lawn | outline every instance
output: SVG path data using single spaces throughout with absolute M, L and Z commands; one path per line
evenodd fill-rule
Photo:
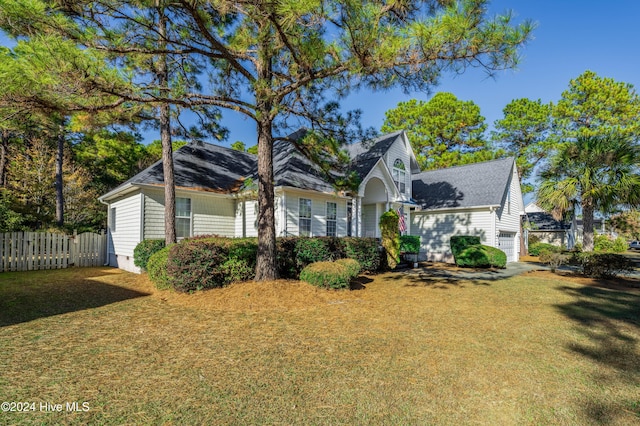
M 247 283 L 190 295 L 155 291 L 145 277 L 105 268 L 0 274 L 0 401 L 35 402 L 35 411 L 0 413 L 0 424 L 387 424 L 391 425 L 438 424 L 640 424 L 640 290 L 636 281 L 601 282 L 536 272 L 508 279 L 485 282 L 427 281 L 419 275 L 389 274 L 361 278 L 359 289 L 348 292 L 325 292 L 297 282 Z M 66 402 L 78 402 L 77 412 L 67 411 Z M 61 413 L 50 411 L 63 404 Z

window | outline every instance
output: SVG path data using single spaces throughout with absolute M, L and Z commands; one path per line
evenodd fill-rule
M 111 208 L 110 221 L 110 226 L 111 232 L 116 232 L 116 208 L 114 207 Z
M 177 238 L 183 238 L 191 236 L 191 200 L 188 198 L 176 198 L 176 234 Z
M 337 230 L 337 204 L 334 202 L 327 202 L 326 209 L 326 236 L 336 236 Z
M 311 236 L 311 200 L 309 199 L 299 198 L 299 236 Z
M 404 163 L 400 159 L 396 159 L 393 166 L 392 175 L 394 181 L 400 193 L 404 194 L 406 190 L 406 171 Z

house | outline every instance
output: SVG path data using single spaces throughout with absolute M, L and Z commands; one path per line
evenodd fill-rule
M 507 261 L 518 261 L 521 241 L 520 234 L 520 221 L 524 206 L 518 173 L 513 157 L 497 160 L 419 173 L 412 176 L 412 195 L 418 205 L 411 213 L 411 221 L 410 234 L 421 236 L 422 252 L 429 261 L 454 261 L 449 246 L 449 240 L 452 235 L 474 235 L 479 236 L 483 244 L 499 248 L 507 254 Z
M 528 225 L 525 234 L 527 245 L 532 242 L 531 237 L 534 237 L 533 241 L 538 241 L 544 243 L 551 244 L 559 247 L 563 246 L 569 248 L 573 247 L 575 243 L 575 233 L 571 223 L 567 221 L 554 219 L 552 214 L 544 211 L 537 211 L 533 212 L 527 212 L 527 219 Z
M 276 235 L 281 236 L 299 235 L 312 236 L 351 236 L 380 237 L 379 218 L 386 211 L 393 209 L 404 215 L 405 223 L 410 224 L 409 233 L 422 236 L 423 258 L 450 259 L 447 236 L 468 233 L 481 236 L 485 244 L 504 247 L 517 247 L 508 259 L 517 261 L 518 223 L 522 200 L 513 159 L 499 160 L 490 163 L 458 167 L 453 173 L 436 174 L 443 171 L 422 173 L 405 132 L 396 132 L 348 146 L 352 169 L 361 180 L 357 192 L 336 191 L 319 170 L 288 141 L 277 141 L 274 145 L 275 207 Z M 257 199 L 254 185 L 258 160 L 254 155 L 202 142 L 193 142 L 182 147 L 174 153 L 176 196 L 176 225 L 178 238 L 210 234 L 232 237 L 257 236 Z M 163 174 L 162 163 L 158 162 L 100 198 L 108 207 L 109 264 L 130 271 L 140 271 L 133 265 L 133 249 L 142 239 L 164 238 Z M 455 196 L 446 207 L 432 202 L 434 190 L 448 188 L 450 193 L 440 191 L 436 197 Z M 478 196 L 477 179 L 472 177 L 478 173 L 482 175 L 484 189 L 491 188 L 491 196 Z M 450 216 L 456 226 L 436 227 Z M 434 215 L 442 215 L 440 219 L 433 221 Z M 455 179 L 467 175 L 467 180 Z M 300 137 L 297 132 L 289 137 Z
M 539 207 L 535 202 L 529 204 L 525 207 L 527 227 L 528 228 L 525 232 L 525 236 L 528 245 L 530 236 L 536 236 L 538 241 L 564 247 L 571 249 L 577 244 L 582 244 L 583 238 L 583 220 L 577 217 L 571 213 L 570 220 L 557 220 L 553 218 L 552 214 Z M 594 231 L 602 235 L 608 235 L 614 238 L 618 236 L 611 229 L 607 229 L 605 219 L 596 217 L 593 221 Z

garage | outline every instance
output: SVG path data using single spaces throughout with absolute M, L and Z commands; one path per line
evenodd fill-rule
M 507 262 L 511 262 L 516 261 L 515 252 L 515 241 L 516 233 L 506 232 L 499 232 L 499 249 L 503 251 L 507 256 Z

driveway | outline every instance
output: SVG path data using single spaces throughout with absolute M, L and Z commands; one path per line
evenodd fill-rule
M 426 280 L 435 279 L 443 279 L 449 281 L 491 281 L 505 279 L 531 271 L 536 270 L 549 270 L 548 266 L 542 263 L 524 262 L 510 262 L 505 269 L 486 269 L 464 268 L 458 268 L 454 265 L 450 265 L 426 263 L 421 263 L 418 268 L 403 270 L 405 274 L 412 275 Z M 558 270 L 573 270 L 568 267 L 564 266 Z

